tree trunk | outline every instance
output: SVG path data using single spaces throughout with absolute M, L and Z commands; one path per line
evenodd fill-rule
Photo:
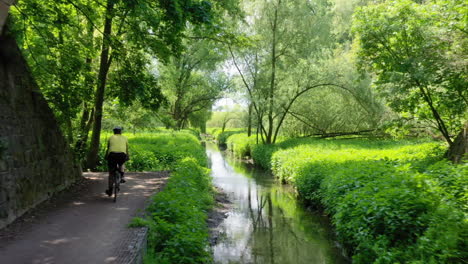
M 256 133 L 256 143 L 258 146 L 259 142 L 259 127 L 257 124 Z
M 247 131 L 248 137 L 250 137 L 252 132 L 251 129 L 252 131 L 252 103 L 250 103 L 248 109 L 248 126 Z
M 106 13 L 104 27 L 103 39 L 101 55 L 100 60 L 100 67 L 99 71 L 97 88 L 95 96 L 95 112 L 93 129 L 91 141 L 87 159 L 87 167 L 91 169 L 95 169 L 97 165 L 98 161 L 98 155 L 100 144 L 100 138 L 101 126 L 103 111 L 103 104 L 108 71 L 111 63 L 109 56 L 110 45 L 112 29 L 113 12 L 114 4 L 114 0 L 108 0 L 106 9 Z
M 206 125 L 206 121 L 202 123 L 200 127 L 200 129 L 201 133 L 206 134 L 206 130 L 207 126 Z
M 86 144 L 88 139 L 88 135 L 93 121 L 94 115 L 94 109 L 91 109 L 87 99 L 83 99 L 83 109 L 82 116 L 80 122 L 79 133 L 77 137 L 77 141 L 75 143 L 75 152 L 79 153 L 80 159 L 84 157 Z M 92 22 L 88 20 L 87 31 L 87 45 L 91 48 L 94 44 L 93 37 L 94 39 L 94 27 Z M 92 91 L 93 83 L 93 79 L 91 74 L 86 74 L 85 76 L 84 85 L 89 88 L 90 91 Z M 92 66 L 93 60 L 91 56 L 86 58 L 85 65 L 85 69 L 88 73 L 92 71 Z
M 93 108 L 90 112 L 86 103 L 84 108 L 80 125 L 80 131 L 75 144 L 75 153 L 79 154 L 80 160 L 85 157 L 85 149 L 88 138 L 88 135 L 90 130 L 93 123 L 94 114 L 94 110 Z
M 446 154 L 446 157 L 455 163 L 459 163 L 468 161 L 468 121 L 466 122 L 465 123 L 464 128 L 460 132 L 456 138 L 453 143 L 449 148 Z
M 277 28 L 278 14 L 278 10 L 281 4 L 281 1 L 278 1 L 278 5 L 275 10 L 274 14 L 274 18 L 272 26 L 272 30 L 271 63 L 271 76 L 269 94 L 269 98 L 268 121 L 268 129 L 266 137 L 266 144 L 274 143 L 273 138 L 274 114 L 273 112 L 274 108 L 274 103 L 275 101 L 274 94 L 276 83 L 276 64 L 277 60 L 276 53 L 276 44 L 277 46 L 276 39 Z
M 418 86 L 420 91 L 423 96 L 423 98 L 426 102 L 430 108 L 432 113 L 433 117 L 437 123 L 438 128 L 447 142 L 451 148 L 453 144 L 453 142 L 450 136 L 450 134 L 446 126 L 444 121 L 440 115 L 439 114 L 433 103 L 429 90 L 425 89 L 428 87 L 424 87 L 418 80 L 415 80 L 416 85 Z
M 74 140 L 73 137 L 73 127 L 72 123 L 71 118 L 67 118 L 65 122 L 66 130 L 66 138 L 68 142 L 68 144 L 72 145 Z
M 225 130 L 227 122 L 223 122 L 222 129 L 221 133 L 223 133 Z

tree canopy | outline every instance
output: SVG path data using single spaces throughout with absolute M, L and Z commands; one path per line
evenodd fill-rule
M 449 144 L 453 143 L 453 137 L 461 128 L 466 117 L 466 111 L 468 104 L 468 85 L 466 75 L 466 23 L 462 25 L 462 20 L 466 21 L 461 14 L 463 10 L 463 1 L 429 1 L 422 4 L 407 0 L 408 1 L 394 1 L 362 7 L 355 15 L 354 31 L 357 35 L 360 46 L 359 55 L 361 59 L 360 65 L 376 73 L 375 87 L 379 90 L 389 103 L 390 107 L 401 114 L 428 121 L 438 129 Z M 446 17 L 451 17 L 451 22 L 447 23 Z
M 70 144 L 91 169 L 97 164 L 101 130 L 113 123 L 127 124 L 134 130 L 146 128 L 148 124 L 176 129 L 192 127 L 205 130 L 207 121 L 212 117 L 225 128 L 227 120 L 234 119 L 246 126 L 249 135 L 256 133 L 261 142 L 268 144 L 275 143 L 279 136 L 328 136 L 367 133 L 402 137 L 408 134 L 442 136 L 449 146 L 457 145 L 455 138 L 467 123 L 467 57 L 466 3 L 461 0 L 394 1 L 342 0 L 293 1 L 289 0 L 256 1 L 186 0 L 132 1 L 110 0 L 68 0 L 49 2 L 41 0 L 21 0 L 11 10 L 9 32 L 15 35 L 34 76 L 55 114 Z M 242 108 L 230 114 L 212 113 L 216 100 L 235 94 Z

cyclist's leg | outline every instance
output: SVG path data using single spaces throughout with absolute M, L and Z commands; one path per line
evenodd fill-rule
M 109 177 L 108 178 L 108 188 L 106 192 L 107 194 L 111 195 L 113 191 L 113 186 L 115 175 L 115 169 L 117 165 L 117 163 L 113 154 L 114 153 L 110 153 L 109 155 L 108 164 Z
M 117 162 L 119 169 L 119 170 L 121 173 L 121 183 L 125 183 L 127 181 L 124 178 L 124 172 L 125 168 L 124 164 L 126 160 L 126 154 L 124 153 L 119 153 L 119 156 Z
M 125 163 L 123 163 L 120 165 L 120 169 L 122 177 L 123 178 L 124 178 L 125 168 Z

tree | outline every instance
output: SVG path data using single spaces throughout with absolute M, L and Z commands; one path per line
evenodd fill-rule
M 104 105 L 105 114 L 103 118 L 103 129 L 110 131 L 117 125 L 122 126 L 127 132 L 131 132 L 135 134 L 138 130 L 151 129 L 160 126 L 161 124 L 157 119 L 154 111 L 148 109 L 138 100 L 134 100 L 130 105 L 126 104 L 122 104 L 118 99 L 116 99 L 110 102 L 108 100 Z
M 388 101 L 391 108 L 398 112 L 413 115 L 420 119 L 432 122 L 442 135 L 450 148 L 454 147 L 453 135 L 460 130 L 467 118 L 468 86 L 466 75 L 466 24 L 462 14 L 466 7 L 461 0 L 451 1 L 429 1 L 422 3 L 418 3 L 408 0 L 400 0 L 371 5 L 362 8 L 355 14 L 354 31 L 359 40 L 361 64 L 363 68 L 368 68 L 376 74 L 376 86 Z M 451 24 L 447 21 L 446 17 L 450 17 Z
M 172 57 L 166 65 L 160 64 L 159 70 L 161 77 L 161 84 L 163 88 L 163 92 L 169 102 L 167 110 L 163 110 L 163 115 L 170 116 L 172 120 L 167 125 L 176 129 L 181 129 L 185 127 L 190 116 L 200 111 L 209 110 L 215 101 L 220 98 L 222 92 L 229 88 L 229 81 L 223 73 L 217 70 L 219 64 L 223 61 L 225 54 L 222 50 L 214 46 L 214 43 L 206 40 L 196 40 L 187 44 L 189 48 L 178 57 Z M 164 120 L 170 120 L 165 117 Z
M 16 6 L 13 26 L 33 72 L 67 135 L 70 144 L 76 141 L 75 147 L 78 152 L 83 152 L 89 130 L 92 126 L 91 144 L 87 157 L 88 167 L 93 168 L 97 160 L 104 103 L 109 95 L 114 99 L 116 95 L 121 98 L 120 102 L 130 105 L 132 100 L 139 100 L 147 107 L 157 108 L 163 101 L 159 86 L 154 77 L 149 71 L 150 57 L 157 57 L 160 62 L 166 62 L 170 56 L 179 54 L 183 49 L 184 32 L 188 25 L 198 33 L 207 32 L 212 35 L 223 21 L 219 18 L 226 10 L 231 11 L 235 9 L 237 0 L 224 1 L 188 0 L 133 1 L 107 0 L 102 3 L 88 0 L 71 0 L 57 1 L 49 3 L 43 0 L 23 0 Z M 142 96 L 148 100 L 140 100 Z
M 238 71 L 251 103 L 262 141 L 267 144 L 275 143 L 284 122 L 291 114 L 291 110 L 301 98 L 306 98 L 314 91 L 326 89 L 332 87 L 341 91 L 355 100 L 359 100 L 359 86 L 354 83 L 357 78 L 347 79 L 328 66 L 335 48 L 334 39 L 331 33 L 332 15 L 329 11 L 330 6 L 328 1 L 299 1 L 277 0 L 265 2 L 256 1 L 251 9 L 253 19 L 250 26 L 251 30 L 244 32 L 253 40 L 247 48 L 239 49 L 230 48 L 233 62 Z
M 325 87 L 298 98 L 296 103 L 291 107 L 289 117 L 286 118 L 287 125 L 286 134 L 297 136 L 317 135 L 326 136 L 367 132 L 374 132 L 381 127 L 387 119 L 388 109 L 384 106 L 382 101 L 370 87 L 371 79 L 368 74 L 360 74 L 355 64 L 356 60 L 356 54 L 354 49 L 345 46 L 335 48 L 334 53 L 323 64 L 321 68 L 322 72 L 327 74 L 329 79 L 334 79 L 334 82 L 342 87 L 331 86 Z
M 96 55 L 97 51 L 93 44 L 93 29 L 86 16 L 79 12 L 70 4 L 65 1 L 46 3 L 39 0 L 23 0 L 12 8 L 11 32 L 15 34 L 18 44 L 22 50 L 35 78 L 54 113 L 70 145 L 74 142 L 74 130 L 73 120 L 80 112 L 84 101 L 92 100 L 92 82 L 90 77 L 93 73 L 90 60 Z M 84 3 L 84 1 L 76 1 L 88 9 L 99 9 L 95 3 Z M 93 20 L 98 17 L 99 11 L 92 15 Z
M 204 109 L 190 114 L 188 118 L 192 127 L 197 128 L 199 129 L 200 133 L 206 134 L 207 122 L 211 117 L 212 112 L 208 109 Z
M 221 127 L 221 131 L 224 132 L 227 127 L 236 128 L 244 127 L 247 122 L 244 122 L 245 113 L 240 105 L 235 105 L 231 106 L 227 105 L 220 105 L 215 107 L 213 111 L 210 119 L 207 125 L 211 127 Z
M 168 58 L 168 54 L 172 53 L 176 54 L 181 51 L 183 34 L 189 23 L 196 26 L 210 25 L 214 12 L 212 12 L 212 3 L 207 1 L 183 0 L 161 1 L 155 3 L 151 1 L 141 1 L 137 2 L 131 1 L 108 0 L 106 7 L 100 65 L 98 77 L 98 84 L 95 96 L 95 107 L 93 132 L 87 159 L 87 167 L 95 168 L 98 158 L 102 113 L 102 107 L 104 100 L 107 74 L 114 58 L 125 51 L 128 46 L 146 50 L 163 61 Z M 116 31 L 112 33 L 113 24 L 115 24 Z M 108 52 L 112 46 L 112 54 Z

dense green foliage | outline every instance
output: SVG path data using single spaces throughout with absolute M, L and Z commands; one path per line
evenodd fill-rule
M 158 69 L 162 86 L 163 92 L 168 101 L 168 107 L 162 109 L 159 113 L 166 126 L 176 129 L 181 129 L 189 126 L 188 120 L 192 121 L 192 126 L 194 119 L 202 119 L 205 124 L 209 116 L 209 112 L 214 102 L 221 97 L 221 93 L 229 87 L 229 81 L 224 72 L 218 70 L 219 66 L 225 59 L 224 51 L 211 42 L 206 40 L 192 41 L 187 42 L 187 51 L 176 57 L 171 58 L 167 64 L 158 64 Z
M 249 108 L 248 115 L 249 124 L 253 125 L 260 135 L 260 140 L 268 144 L 276 142 L 280 133 L 292 135 L 309 134 L 324 134 L 332 132 L 351 132 L 378 128 L 386 117 L 386 109 L 370 87 L 371 79 L 369 75 L 359 73 L 355 64 L 356 58 L 350 38 L 344 36 L 350 23 L 339 21 L 341 15 L 338 4 L 334 5 L 334 1 L 321 0 L 317 1 L 303 1 L 277 0 L 275 1 L 244 1 L 244 10 L 253 18 L 238 24 L 239 33 L 249 36 L 250 43 L 241 47 L 230 49 L 234 65 L 239 74 L 238 86 L 244 89 L 239 89 L 244 96 Z M 344 32 L 335 32 L 334 27 L 339 28 Z
M 237 133 L 235 134 L 227 135 L 227 139 L 226 144 L 228 149 L 232 151 L 236 157 L 243 158 L 249 156 L 251 156 L 251 146 L 253 146 L 257 143 L 254 137 L 248 137 L 247 134 L 243 133 Z
M 184 158 L 189 157 L 195 158 L 200 166 L 206 166 L 207 162 L 205 153 L 196 136 L 189 131 L 173 132 L 175 131 L 163 131 L 156 133 L 151 133 L 123 134 L 129 138 L 129 149 L 130 159 L 126 164 L 126 169 L 130 171 L 148 171 L 169 170 L 175 167 L 177 163 Z M 98 168 L 102 171 L 107 171 L 107 164 L 104 158 L 106 145 L 103 145 L 100 152 L 101 161 L 102 165 Z M 111 134 L 103 134 L 103 140 L 105 143 Z
M 456 263 L 468 257 L 466 253 L 468 230 L 466 219 L 467 209 L 468 168 L 465 164 L 457 166 L 442 160 L 443 145 L 433 142 L 370 140 L 356 139 L 350 140 L 296 139 L 286 140 L 276 145 L 246 145 L 247 138 L 241 134 L 228 137 L 228 147 L 232 147 L 234 152 L 240 155 L 246 148 L 250 148 L 254 161 L 266 168 L 270 168 L 278 178 L 295 186 L 300 196 L 313 204 L 323 206 L 332 219 L 339 239 L 350 252 L 355 263 Z
M 232 135 L 241 133 L 245 130 L 243 129 L 227 129 L 223 131 L 221 128 L 213 128 L 208 130 L 208 133 L 214 137 L 214 139 L 219 143 L 217 144 L 223 145 L 227 143 L 228 138 Z
M 323 137 L 367 133 L 403 138 L 406 134 L 443 137 L 450 148 L 464 152 L 467 138 L 454 139 L 464 124 L 468 128 L 467 60 L 468 49 L 466 0 L 318 0 L 314 1 L 298 0 L 245 1 L 235 0 L 160 0 L 156 1 L 90 0 L 59 1 L 21 0 L 11 8 L 9 32 L 15 36 L 34 77 L 53 111 L 69 143 L 83 162 L 88 151 L 87 166 L 94 169 L 99 157 L 99 170 L 107 170 L 104 154 L 108 134 L 101 135 L 101 130 L 123 125 L 133 132 L 129 137 L 131 159 L 126 163 L 129 171 L 174 170 L 167 189 L 154 198 L 151 218 L 142 221 L 151 228 L 150 253 L 159 263 L 200 263 L 210 261 L 206 248 L 205 211 L 213 203 L 206 169 L 206 157 L 195 132 L 134 133 L 161 125 L 178 130 L 191 126 L 210 134 L 221 144 L 225 144 L 238 157 L 251 156 L 257 164 L 272 171 L 278 178 L 295 186 L 301 197 L 323 207 L 332 219 L 341 242 L 348 248 L 356 263 L 446 263 L 467 262 L 467 165 L 454 166 L 442 159 L 444 145 L 426 141 L 285 139 L 289 137 L 319 135 Z M 235 109 L 220 108 L 212 115 L 212 107 L 228 90 L 238 100 L 239 107 Z M 221 128 L 205 129 L 210 116 L 210 124 Z M 456 153 L 462 162 L 464 153 Z
M 162 106 L 168 109 L 169 94 L 163 94 L 160 83 L 170 78 L 170 74 L 159 75 L 158 68 L 163 68 L 165 63 L 169 68 L 175 59 L 195 55 L 183 51 L 189 47 L 192 51 L 194 44 L 203 42 L 202 46 L 213 45 L 207 40 L 195 40 L 187 35 L 202 35 L 207 37 L 224 31 L 224 16 L 237 16 L 238 6 L 237 0 L 222 1 L 212 0 L 128 1 L 115 0 L 95 1 L 86 0 L 64 1 L 23 0 L 12 6 L 9 26 L 10 32 L 14 34 L 34 77 L 54 112 L 70 145 L 74 148 L 76 153 L 83 159 L 87 151 L 86 167 L 96 168 L 102 122 L 108 112 L 103 105 L 116 104 L 132 113 L 131 121 L 134 129 L 142 125 L 141 119 L 151 119 L 147 112 L 154 113 Z M 183 79 L 182 90 L 198 84 L 196 91 L 204 91 L 198 87 L 219 87 L 218 83 L 209 82 L 214 78 L 209 68 L 203 75 L 192 74 L 193 78 Z M 199 110 L 200 104 L 194 109 L 186 110 L 187 104 L 180 107 L 176 103 L 174 119 L 179 122 L 179 111 L 187 121 L 186 115 Z M 181 94 L 178 99 L 183 102 L 193 100 L 194 89 Z M 213 56 L 205 61 L 212 61 L 212 57 L 219 57 L 223 53 L 216 49 L 209 49 Z M 92 128 L 91 144 L 87 144 L 89 132 Z M 203 109 L 208 109 L 211 105 L 204 102 Z M 183 69 L 174 75 L 187 73 Z M 196 72 L 189 70 L 189 75 Z M 192 107 L 196 102 L 187 106 Z
M 257 131 L 262 142 L 274 143 L 280 135 L 294 136 L 318 134 L 388 131 L 399 135 L 413 131 L 431 133 L 438 129 L 450 145 L 467 117 L 466 72 L 466 4 L 461 0 L 396 1 L 342 0 L 294 1 L 185 0 L 128 2 L 119 0 L 93 1 L 87 0 L 46 2 L 42 0 L 22 0 L 12 7 L 9 29 L 15 35 L 35 78 L 53 110 L 70 144 L 83 159 L 88 148 L 87 166 L 94 168 L 99 147 L 101 124 L 124 123 L 136 131 L 155 124 L 178 129 L 194 126 L 203 132 L 213 104 L 227 90 L 236 90 L 235 95 L 245 110 L 214 115 L 216 125 L 226 126 L 230 119 L 245 123 L 248 131 Z M 93 131 L 90 145 L 88 137 L 91 127 Z
M 207 212 L 214 204 L 213 191 L 205 154 L 202 146 L 195 136 L 190 132 L 169 132 L 139 134 L 129 137 L 131 156 L 127 169 L 133 170 L 171 170 L 171 175 L 164 189 L 153 197 L 151 203 L 147 209 L 148 214 L 147 218 L 137 218 L 133 220 L 132 226 L 139 226 L 144 225 L 149 227 L 148 252 L 145 262 L 150 263 L 207 263 L 211 258 L 211 254 L 208 250 Z
M 248 124 L 245 122 L 247 117 L 242 106 L 237 105 L 232 106 L 222 106 L 214 107 L 212 114 L 210 118 L 206 124 L 207 126 L 212 128 L 216 127 L 221 128 L 221 130 L 228 128 L 237 128 L 244 127 Z
M 422 1 L 400 0 L 398 1 L 388 1 L 363 7 L 356 12 L 353 26 L 360 45 L 359 54 L 361 61 L 361 66 L 368 69 L 376 74 L 376 87 L 385 97 L 389 103 L 390 107 L 407 118 L 413 117 L 420 122 L 432 121 L 448 143 L 452 145 L 452 136 L 459 132 L 467 117 L 468 97 L 466 69 L 467 42 L 466 1 L 460 0 L 436 0 Z
M 207 169 L 202 167 L 194 158 L 187 158 L 179 161 L 163 191 L 154 196 L 148 210 L 151 214 L 147 220 L 138 219 L 134 220 L 134 224 L 144 224 L 150 227 L 148 242 L 148 255 L 144 263 L 208 263 L 211 258 L 211 254 L 207 249 L 208 233 L 206 221 L 207 217 L 207 212 L 214 203 L 212 186 L 210 177 Z

